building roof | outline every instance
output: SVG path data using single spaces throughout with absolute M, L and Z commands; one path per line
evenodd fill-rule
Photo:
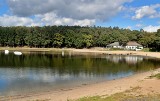
M 127 43 L 126 46 L 143 46 L 134 41 L 131 41 Z
M 112 43 L 106 46 L 120 46 L 119 42 L 116 42 Z

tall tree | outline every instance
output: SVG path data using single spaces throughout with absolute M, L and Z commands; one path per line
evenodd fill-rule
M 53 46 L 56 47 L 60 48 L 62 46 L 64 38 L 64 36 L 58 33 L 56 33 L 55 35 L 54 33 L 53 42 Z
M 93 36 L 91 35 L 84 34 L 82 35 L 83 41 L 83 43 L 86 48 L 88 48 L 92 46 L 93 42 Z

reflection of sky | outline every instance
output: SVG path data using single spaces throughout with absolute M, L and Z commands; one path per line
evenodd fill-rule
M 2 93 L 13 94 L 13 90 L 15 92 L 20 92 L 23 90 L 29 90 L 28 87 L 31 90 L 42 88 L 44 88 L 48 86 L 54 86 L 61 87 L 65 85 L 65 86 L 69 86 L 73 84 L 80 84 L 80 85 L 84 83 L 95 82 L 103 80 L 109 80 L 123 77 L 128 76 L 134 74 L 130 72 L 128 73 L 123 72 L 115 74 L 108 74 L 101 76 L 95 75 L 91 73 L 92 74 L 87 74 L 82 72 L 75 76 L 71 74 L 66 73 L 62 75 L 59 75 L 58 72 L 50 72 L 53 70 L 47 69 L 41 69 L 43 68 L 38 69 L 34 68 L 35 69 L 25 68 L 18 68 L 20 69 L 14 68 L 0 68 L 0 96 L 1 94 Z
M 22 79 L 26 79 L 38 81 L 47 82 L 54 82 L 58 80 L 73 80 L 71 79 L 77 78 L 77 76 L 75 77 L 73 76 L 75 75 L 65 73 L 60 75 L 59 76 L 58 72 L 56 72 L 52 73 L 50 69 L 27 69 L 29 68 L 23 69 L 12 69 L 4 68 L 0 68 L 0 80 L 2 80 L 2 79 L 7 81 L 10 82 L 16 80 Z M 92 75 L 87 75 L 83 73 L 81 73 L 78 75 L 78 78 L 80 78 L 92 77 Z
M 0 79 L 0 90 L 4 90 L 4 87 L 5 89 L 7 85 L 7 81 L 3 79 Z
M 7 80 L 11 82 L 12 80 L 25 79 L 40 81 L 47 82 L 53 82 L 59 79 L 64 80 L 70 80 L 68 79 L 72 78 L 72 76 L 68 74 L 60 75 L 58 73 L 54 73 L 50 72 L 52 70 L 48 69 L 26 69 L 28 68 L 24 69 L 12 69 L 4 68 L 0 68 L 0 80 L 3 79 Z
M 116 74 L 111 74 L 107 75 L 108 80 L 110 80 L 122 78 L 128 76 L 130 76 L 134 74 L 135 73 L 131 71 L 129 72 L 119 72 Z
M 56 82 L 58 80 L 73 80 L 75 78 L 79 78 L 84 79 L 98 77 L 98 76 L 98 75 L 95 75 L 91 73 L 92 74 L 87 74 L 82 72 L 78 74 L 79 75 L 75 77 L 74 75 L 66 73 L 59 75 L 58 72 L 56 72 L 52 73 L 50 69 L 27 69 L 29 68 L 23 69 L 12 69 L 4 68 L 0 68 L 0 80 L 5 80 L 9 82 L 11 82 L 15 80 L 23 79 L 27 79 L 32 80 L 44 82 Z M 119 72 L 115 74 L 108 74 L 102 75 L 105 76 L 109 79 L 114 79 L 126 76 L 126 75 L 130 75 L 134 73 L 130 72 L 127 71 L 127 73 L 125 72 Z M 102 77 L 103 76 L 99 76 L 100 78 L 101 77 Z

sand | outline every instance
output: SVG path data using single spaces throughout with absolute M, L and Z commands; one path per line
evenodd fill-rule
M 32 94 L 24 95 L 20 95 L 4 98 L 6 97 L 1 97 L 0 101 L 1 100 L 22 101 L 31 101 L 40 99 L 41 100 L 49 99 L 49 101 L 67 101 L 67 99 L 76 99 L 81 98 L 87 96 L 93 96 L 100 95 L 98 96 L 105 95 L 109 95 L 114 94 L 119 92 L 123 92 L 132 88 L 136 87 L 140 87 L 141 89 L 139 93 L 142 94 L 160 94 L 160 88 L 158 88 L 160 84 L 160 80 L 154 78 L 152 79 L 148 79 L 149 76 L 158 73 L 160 73 L 160 69 L 156 69 L 158 70 L 152 70 L 144 73 L 136 74 L 132 76 L 114 80 L 102 82 L 94 84 L 84 85 L 78 87 L 67 89 L 63 89 L 56 91 L 40 92 Z M 123 55 L 121 54 L 128 55 L 135 55 L 148 56 L 153 57 L 160 58 L 160 53 L 156 52 L 145 52 L 127 51 L 108 51 L 92 49 L 93 50 L 87 49 L 70 49 L 68 50 L 74 53 L 80 52 L 81 53 L 91 53 L 110 54 L 116 54 Z

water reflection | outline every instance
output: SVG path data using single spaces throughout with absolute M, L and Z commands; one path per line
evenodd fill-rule
M 77 86 L 88 83 L 98 82 L 106 80 L 111 80 L 128 76 L 132 75 L 139 72 L 143 72 L 152 69 L 159 68 L 159 60 L 140 57 L 134 56 L 122 56 L 114 55 L 116 56 L 108 55 L 100 55 L 96 54 L 92 55 L 71 55 L 71 53 L 67 55 L 66 52 L 63 56 L 62 53 L 58 54 L 38 54 L 34 53 L 30 54 L 24 54 L 21 56 L 16 56 L 12 54 L 6 55 L 5 56 L 2 52 L 0 55 L 0 95 L 12 95 L 25 93 L 29 92 L 49 90 L 54 90 L 63 88 L 68 87 Z
M 128 56 L 117 55 L 113 55 L 113 56 L 108 55 L 107 54 L 106 59 L 111 61 L 115 63 L 120 63 L 118 62 L 124 61 L 129 64 L 137 64 L 135 63 L 139 62 L 143 61 L 143 57 L 137 56 L 130 56 L 126 55 Z

